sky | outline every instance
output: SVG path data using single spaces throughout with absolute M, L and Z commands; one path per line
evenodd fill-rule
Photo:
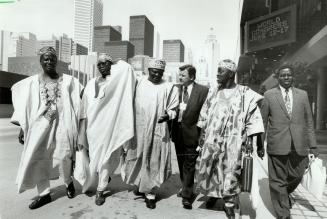
M 103 25 L 118 25 L 122 26 L 122 36 L 123 40 L 128 40 L 129 36 L 129 17 L 133 15 L 146 15 L 153 24 L 160 35 L 160 40 L 173 39 L 181 39 L 186 48 L 191 48 L 194 57 L 199 56 L 206 38 L 212 28 L 220 46 L 220 58 L 229 58 L 236 61 L 238 57 L 239 53 L 237 46 L 239 42 L 239 24 L 241 7 L 240 0 L 103 0 Z M 0 3 L 0 30 L 5 30 L 17 32 L 30 32 L 35 34 L 39 40 L 50 39 L 52 35 L 59 36 L 64 33 L 73 38 L 73 32 L 74 0 L 15 0 L 15 3 Z

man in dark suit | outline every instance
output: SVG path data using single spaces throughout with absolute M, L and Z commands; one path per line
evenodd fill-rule
M 193 188 L 194 182 L 195 165 L 198 154 L 196 150 L 200 133 L 200 131 L 197 124 L 200 111 L 208 93 L 208 88 L 193 81 L 196 79 L 196 69 L 191 65 L 185 65 L 180 67 L 179 79 L 181 83 L 178 87 L 180 92 L 179 101 L 180 103 L 176 118 L 173 122 L 172 131 L 172 140 L 175 144 L 178 163 L 182 185 L 182 189 L 178 195 L 183 197 L 182 203 L 185 209 L 192 209 Z
M 272 202 L 278 218 L 290 218 L 290 212 L 291 204 L 290 195 L 300 183 L 305 170 L 308 164 L 308 153 L 310 158 L 318 156 L 316 145 L 316 141 L 313 126 L 313 120 L 307 93 L 304 90 L 298 89 L 292 86 L 293 83 L 294 71 L 292 67 L 288 65 L 283 65 L 277 71 L 277 77 L 279 84 L 277 87 L 265 92 L 262 108 L 262 115 L 267 135 L 268 168 L 269 172 L 269 185 Z

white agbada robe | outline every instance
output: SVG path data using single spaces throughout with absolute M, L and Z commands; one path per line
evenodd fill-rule
M 86 180 L 83 190 L 88 190 L 95 187 L 98 179 L 98 173 L 106 167 L 109 175 L 113 174 L 120 161 L 120 156 L 122 152 L 122 146 L 134 136 L 134 125 L 133 102 L 133 98 L 136 80 L 131 66 L 127 63 L 121 60 L 111 66 L 111 74 L 108 80 L 105 81 L 100 88 L 97 97 L 95 97 L 96 92 L 96 78 L 90 80 L 85 88 L 82 100 L 82 108 L 81 119 L 86 119 L 86 136 L 87 142 L 80 142 L 85 147 L 89 149 L 90 162 L 89 166 L 90 174 L 90 178 Z
M 136 131 L 135 136 L 131 142 L 131 146 L 128 150 L 126 155 L 124 168 L 122 174 L 126 183 L 138 186 L 139 192 L 149 193 L 152 189 L 160 187 L 163 182 L 171 175 L 171 142 L 167 122 L 158 123 L 158 119 L 166 112 L 170 115 L 174 114 L 170 112 L 177 108 L 179 103 L 178 96 L 178 89 L 171 83 L 163 81 L 158 84 L 154 84 L 145 77 L 141 79 L 136 88 L 135 101 L 135 107 Z
M 61 87 L 61 110 L 60 115 L 60 132 L 65 136 L 61 136 L 64 142 L 69 144 L 60 149 L 62 141 L 58 139 L 57 133 L 58 129 L 57 119 L 51 122 L 43 116 L 47 110 L 46 103 L 40 100 L 40 88 L 39 75 L 35 75 L 27 78 L 13 85 L 12 90 L 12 96 L 14 112 L 11 118 L 11 122 L 20 125 L 24 132 L 24 146 L 16 180 L 18 187 L 18 192 L 20 193 L 28 189 L 34 188 L 37 184 L 45 180 L 59 178 L 58 166 L 54 166 L 54 151 L 56 156 L 60 156 L 61 150 L 64 154 L 67 149 L 73 151 L 77 143 L 78 126 L 80 109 L 80 92 L 82 87 L 77 79 L 63 73 Z

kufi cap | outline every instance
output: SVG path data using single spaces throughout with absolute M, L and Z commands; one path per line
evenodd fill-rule
M 148 68 L 152 68 L 156 69 L 165 70 L 166 63 L 165 60 L 153 58 L 152 57 L 149 61 L 149 63 Z
M 57 56 L 56 51 L 53 47 L 47 46 L 43 47 L 39 50 L 39 55 L 42 56 L 47 53 L 49 53 L 49 54 Z
M 100 53 L 98 58 L 98 62 L 101 61 L 105 61 L 103 62 L 107 61 L 111 61 L 109 62 L 113 63 L 113 59 L 109 54 L 105 53 Z
M 225 68 L 233 72 L 236 72 L 237 66 L 236 68 L 236 64 L 233 61 L 229 59 L 227 59 L 220 61 L 218 64 L 218 68 L 221 67 L 221 68 Z

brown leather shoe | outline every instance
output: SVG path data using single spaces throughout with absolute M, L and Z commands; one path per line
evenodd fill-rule
M 36 209 L 45 205 L 51 202 L 52 200 L 50 194 L 50 193 L 44 196 L 39 196 L 38 199 L 34 200 L 29 206 L 29 207 L 31 210 Z

